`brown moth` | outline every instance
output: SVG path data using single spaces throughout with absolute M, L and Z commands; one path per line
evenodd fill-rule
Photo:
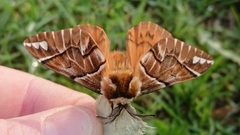
M 105 32 L 100 27 L 89 25 L 79 25 L 73 28 L 56 31 L 47 32 L 43 32 L 27 38 L 24 42 L 24 45 L 31 54 L 40 62 L 50 69 L 68 77 L 95 92 L 103 95 L 109 102 L 112 106 L 112 113 L 106 118 L 107 122 L 114 121 L 124 108 L 127 112 L 134 117 L 139 115 L 132 111 L 130 103 L 133 99 L 141 95 L 156 91 L 165 87 L 192 79 L 201 75 L 213 64 L 213 59 L 210 55 L 175 38 L 167 31 L 156 24 L 149 22 L 140 22 L 139 24 L 129 30 L 127 34 L 127 41 L 126 52 L 120 51 L 116 51 L 110 52 L 110 42 Z

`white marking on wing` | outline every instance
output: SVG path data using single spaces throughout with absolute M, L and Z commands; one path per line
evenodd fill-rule
M 182 52 L 182 49 L 184 45 L 184 42 L 181 42 L 181 48 L 180 52 Z
M 194 48 L 194 53 L 196 53 L 197 49 L 198 48 Z M 201 53 L 201 55 L 202 55 L 202 54 Z
M 31 43 L 24 43 L 24 47 L 25 46 L 31 47 Z
M 149 80 L 152 81 L 157 82 L 158 86 L 159 85 L 163 87 L 161 88 L 166 87 L 166 84 L 158 81 L 156 78 L 149 76 L 146 72 L 144 67 L 142 66 L 140 66 L 140 69 Z M 149 82 L 149 81 L 148 80 L 148 82 Z
M 85 52 L 88 47 L 89 37 L 87 37 L 83 39 L 82 38 L 82 30 L 80 29 L 79 33 L 80 31 L 79 35 L 80 34 L 79 38 L 80 36 L 80 51 L 83 56 Z M 85 41 L 85 42 L 84 43 L 84 41 Z
M 89 77 L 91 77 L 97 74 L 101 74 L 99 73 L 104 69 L 105 65 L 104 63 L 103 65 L 101 65 L 97 71 L 92 73 L 88 73 L 84 76 L 80 77 L 77 77 L 73 80 L 77 81 L 78 80 L 83 80 Z M 99 80 L 98 79 L 98 81 L 99 81 Z
M 182 51 L 184 44 L 184 42 L 180 42 L 181 44 L 179 45 L 181 45 L 179 54 L 178 58 L 180 59 L 178 59 L 181 63 L 185 60 L 179 58 L 182 56 Z
M 148 60 L 151 56 L 151 54 L 149 52 L 143 56 L 141 60 L 141 62 L 145 63 L 145 62 L 149 61 Z
M 195 71 L 192 69 L 186 66 L 187 69 L 193 73 L 198 76 L 202 75 L 196 71 Z
M 161 60 L 162 62 L 165 58 L 167 46 L 167 45 L 166 43 L 164 50 L 162 52 L 162 60 Z
M 82 51 L 83 54 L 88 48 L 88 46 L 90 39 L 90 37 L 88 35 L 85 40 L 85 42 L 81 49 Z
M 156 59 L 149 70 L 150 73 L 154 67 L 156 63 Z
M 163 61 L 165 57 L 164 58 L 166 48 L 165 46 L 165 50 L 162 50 L 161 46 L 163 46 L 158 43 L 158 45 L 157 46 L 159 51 L 158 54 L 159 55 L 161 56 L 161 61 Z
M 43 57 L 38 59 L 39 62 L 41 63 L 41 62 L 52 58 L 56 55 L 50 55 L 52 56 Z
M 166 58 L 165 57 L 166 50 L 167 46 L 166 48 L 168 41 L 167 37 L 165 40 L 165 44 L 166 44 L 164 48 L 163 47 L 163 45 L 161 45 L 158 43 L 159 50 L 158 48 L 159 51 L 160 49 L 159 54 L 161 56 L 162 56 L 161 62 L 162 61 Z M 163 48 L 165 50 L 162 50 Z
M 191 46 L 188 46 L 188 53 L 191 49 Z
M 194 56 L 193 59 L 193 64 L 195 64 L 199 62 L 201 64 L 205 63 L 206 62 L 209 64 L 213 64 L 213 61 L 212 60 L 208 60 L 197 56 Z
M 202 58 L 200 58 L 200 64 L 202 64 L 206 62 L 206 59 Z
M 90 57 L 88 57 L 88 59 L 91 65 L 91 67 L 95 67 L 94 66 Z
M 63 42 L 63 46 L 65 44 L 64 35 L 64 30 L 61 30 L 61 37 Z
M 207 60 L 208 65 L 209 64 L 213 64 L 215 62 L 211 60 Z
M 174 39 L 174 50 L 176 48 L 177 40 L 178 39 Z
M 47 51 L 48 49 L 48 43 L 45 41 L 43 41 L 39 43 L 42 48 Z
M 69 29 L 70 33 L 70 42 L 72 46 L 72 28 Z
M 60 52 L 62 52 L 66 49 L 65 44 L 64 34 L 64 30 L 61 30 L 61 37 L 63 44 L 62 43 L 63 49 L 60 50 Z M 60 48 L 59 47 L 59 49 L 60 49 Z
M 165 40 L 166 44 L 165 42 L 166 46 L 168 43 L 168 38 L 166 38 Z
M 32 43 L 32 46 L 37 49 L 39 49 L 39 42 L 36 42 Z
M 201 57 L 195 56 L 193 58 L 193 64 L 195 64 L 199 62 L 200 58 Z
M 53 30 L 51 33 L 54 40 L 55 40 L 55 36 Z
M 82 39 L 82 31 L 83 30 L 79 29 L 79 39 Z M 82 44 L 82 40 L 79 41 L 80 45 Z
M 48 48 L 48 45 L 46 41 L 42 41 L 40 42 L 28 43 L 24 43 L 24 46 L 28 46 L 29 47 L 33 46 L 34 48 L 39 49 L 39 46 L 45 50 L 49 49 Z
M 105 61 L 105 58 L 102 54 L 99 49 L 97 49 L 92 53 L 94 53 L 94 57 L 95 55 L 98 59 L 98 60 L 102 62 L 103 61 Z
M 158 55 L 162 57 L 162 51 L 160 46 L 158 42 L 157 46 L 158 50 Z

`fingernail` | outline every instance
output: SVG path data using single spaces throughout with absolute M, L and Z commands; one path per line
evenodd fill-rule
M 46 117 L 43 127 L 43 131 L 45 135 L 93 135 L 95 122 L 97 122 L 98 121 L 94 120 L 93 112 L 91 115 L 91 111 L 85 108 L 74 107 L 71 107 L 58 111 L 55 113 Z

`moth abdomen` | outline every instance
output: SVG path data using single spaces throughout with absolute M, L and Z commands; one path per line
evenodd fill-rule
M 119 71 L 111 74 L 106 78 L 102 80 L 101 86 L 101 90 L 102 90 L 104 94 L 107 99 L 114 99 L 120 97 L 126 98 L 130 99 L 136 97 L 138 92 L 135 90 L 130 90 L 129 87 L 131 82 L 133 78 L 132 74 L 128 71 Z

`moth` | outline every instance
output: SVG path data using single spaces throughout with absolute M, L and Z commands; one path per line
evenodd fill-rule
M 168 86 L 189 80 L 197 77 L 204 73 L 213 63 L 213 59 L 210 55 L 175 38 L 168 31 L 156 24 L 151 22 L 141 22 L 134 27 L 128 30 L 126 44 L 126 52 L 117 50 L 110 53 L 110 42 L 104 30 L 97 26 L 86 24 L 67 29 L 56 31 L 44 32 L 28 37 L 23 43 L 27 50 L 40 62 L 50 69 L 68 77 L 91 90 L 104 96 L 112 106 L 112 111 L 108 117 L 101 117 L 107 119 L 107 122 L 114 121 L 124 108 L 132 117 L 141 116 L 132 111 L 130 104 L 131 101 L 139 96 L 153 92 Z

